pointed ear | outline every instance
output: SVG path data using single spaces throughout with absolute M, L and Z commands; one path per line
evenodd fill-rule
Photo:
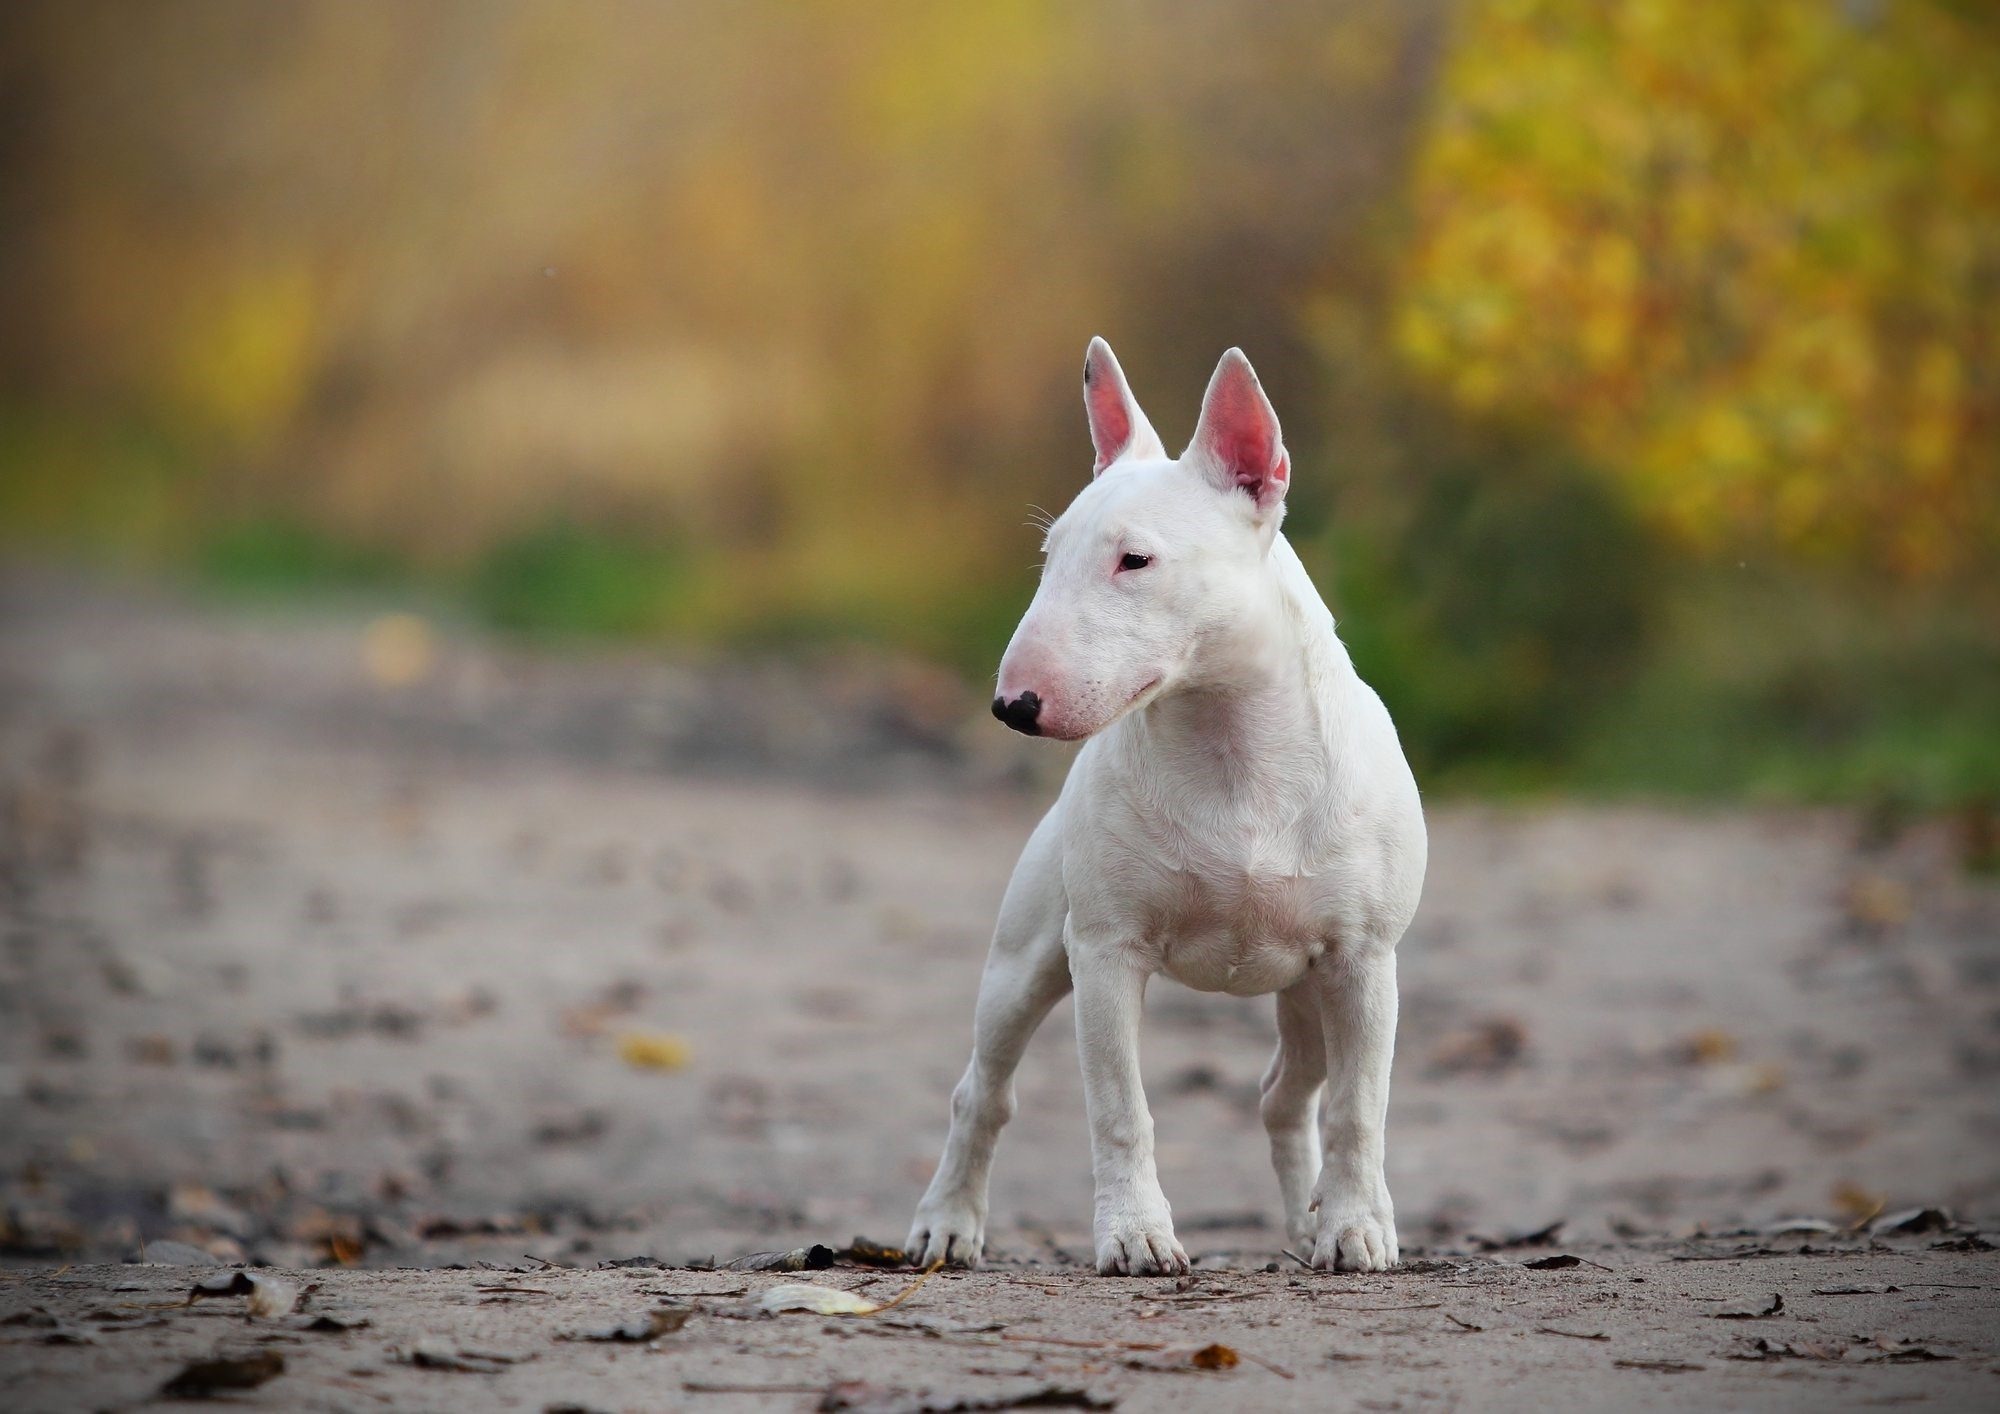
M 1092 476 L 1101 475 L 1109 466 L 1124 456 L 1161 459 L 1166 455 L 1162 443 L 1131 394 L 1122 371 L 1107 341 L 1097 336 L 1089 343 L 1083 375 L 1083 389 L 1091 436 L 1096 454 Z
M 1223 355 L 1207 388 L 1197 429 L 1184 457 L 1197 457 L 1202 471 L 1222 489 L 1242 489 L 1252 497 L 1261 513 L 1279 506 L 1288 488 L 1290 475 L 1289 457 L 1283 445 L 1278 420 L 1250 364 L 1240 349 L 1231 348 Z

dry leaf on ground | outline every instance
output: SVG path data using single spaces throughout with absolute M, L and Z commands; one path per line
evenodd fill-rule
M 460 1349 L 446 1337 L 427 1334 L 396 1353 L 400 1360 L 413 1367 L 458 1373 L 497 1374 L 524 1358 L 490 1352 Z
M 614 1323 L 608 1326 L 584 1329 L 563 1335 L 560 1339 L 593 1342 L 643 1343 L 682 1329 L 694 1313 L 691 1307 L 661 1307 Z
M 285 1369 L 284 1357 L 276 1351 L 264 1350 L 244 1354 L 216 1355 L 210 1358 L 191 1362 L 161 1387 L 161 1395 L 170 1398 L 203 1398 L 220 1391 L 253 1389 L 282 1374 Z
M 620 1036 L 618 1043 L 618 1056 L 627 1064 L 639 1069 L 676 1070 L 684 1068 L 692 1061 L 692 1047 L 685 1039 L 672 1033 L 656 1032 L 631 1032 Z
M 885 1308 L 881 1305 L 846 1291 L 808 1283 L 788 1283 L 770 1288 L 752 1300 L 751 1306 L 760 1313 L 805 1312 L 824 1315 L 868 1315 Z
M 838 1253 L 821 1243 L 786 1251 L 773 1251 L 748 1254 L 723 1265 L 720 1269 L 745 1272 L 823 1270 L 832 1267 Z
M 293 1284 L 266 1273 L 234 1269 L 201 1279 L 190 1289 L 188 1300 L 190 1304 L 201 1299 L 242 1295 L 247 1296 L 246 1311 L 254 1319 L 271 1319 L 290 1314 L 298 1305 L 299 1291 Z
M 1712 1319 L 1733 1320 L 1751 1320 L 1767 1318 L 1783 1314 L 1785 1310 L 1785 1302 L 1782 1293 L 1773 1293 L 1769 1304 L 1761 1309 L 1726 1311 L 1710 1313 Z
M 909 1254 L 901 1247 L 879 1243 L 858 1235 L 852 1239 L 849 1247 L 839 1255 L 847 1260 L 863 1265 L 893 1267 L 909 1265 L 911 1260 Z

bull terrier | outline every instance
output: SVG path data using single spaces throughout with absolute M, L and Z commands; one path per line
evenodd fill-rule
M 1292 468 L 1276 415 L 1245 355 L 1229 349 L 1208 384 L 1195 434 L 1179 458 L 1169 458 L 1101 337 L 1088 346 L 1082 385 L 1095 457 L 1092 480 L 1047 531 L 1040 585 L 1000 664 L 993 714 L 1019 733 L 1083 743 L 1057 801 L 1032 833 L 1005 892 L 976 1002 L 972 1057 L 952 1096 L 949 1137 L 907 1239 L 913 1258 L 976 1266 L 984 1246 L 989 1171 L 999 1132 L 1014 1110 L 1013 1075 L 1032 1032 L 1071 990 L 1093 1159 L 1095 1265 L 1104 1274 L 1183 1273 L 1190 1266 L 1156 1173 L 1153 1125 L 1140 1079 L 1139 1032 L 1145 986 L 1156 972 L 1199 990 L 1276 997 L 1277 1050 L 1261 1083 L 1261 1108 L 1290 1238 L 1323 1270 L 1380 1271 L 1399 1261 L 1393 1207 L 1385 1176 L 1385 1122 L 1398 1003 L 1395 949 L 1419 902 L 1428 844 L 1417 787 L 1384 703 L 1357 675 L 1330 613 L 1280 528 Z

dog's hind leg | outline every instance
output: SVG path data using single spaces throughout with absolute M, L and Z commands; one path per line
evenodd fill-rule
M 955 1265 L 977 1266 L 983 1247 L 989 1172 L 998 1134 L 1014 1110 L 1013 1076 L 1027 1043 L 1051 1009 L 1072 987 L 1062 935 L 1067 910 L 1062 877 L 1058 812 L 1052 809 L 1029 840 L 1005 895 L 978 994 L 972 1057 L 952 1096 L 950 1132 L 935 1174 L 918 1208 L 906 1246 L 912 1258 L 924 1265 L 943 1259 Z
M 1308 1209 L 1321 1166 L 1321 1139 L 1317 1129 L 1317 1104 L 1326 1073 L 1326 1047 L 1313 981 L 1296 983 L 1277 995 L 1278 1046 L 1261 1084 L 1261 1116 L 1269 1136 L 1272 1160 L 1281 1193 L 1287 1234 L 1297 1251 L 1310 1258 L 1320 1225 Z

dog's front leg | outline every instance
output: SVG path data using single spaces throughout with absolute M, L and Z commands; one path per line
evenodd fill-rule
M 1393 1208 L 1385 1177 L 1385 1126 L 1398 1003 L 1394 948 L 1381 947 L 1347 956 L 1339 966 L 1320 969 L 1325 978 L 1321 1007 L 1328 1061 L 1328 1085 L 1323 1124 L 1323 1166 L 1313 1194 L 1318 1221 L 1314 1266 L 1326 1270 L 1376 1271 L 1395 1265 L 1399 1259 Z
M 1139 1032 L 1146 975 L 1115 938 L 1078 937 L 1073 930 L 1067 941 L 1073 981 L 1080 1060 L 1091 1136 L 1095 1192 L 1094 1243 L 1099 1273 L 1136 1275 L 1187 1272 L 1189 1260 L 1174 1236 L 1170 1209 L 1156 1176 L 1152 1122 L 1142 1089 L 1139 1058 Z

